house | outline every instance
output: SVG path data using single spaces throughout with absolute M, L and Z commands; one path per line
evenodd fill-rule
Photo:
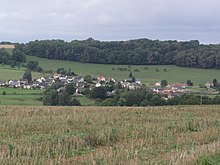
M 97 81 L 100 82 L 101 81 L 105 82 L 106 80 L 106 78 L 102 76 L 98 76 L 100 77 L 97 77 Z
M 17 87 L 15 88 L 20 87 L 20 84 L 19 80 L 9 80 L 8 83 L 9 86 L 12 87 Z
M 21 86 L 28 83 L 28 80 L 26 79 L 20 79 L 19 81 Z
M 214 87 L 214 83 L 210 82 L 207 82 L 205 85 L 206 88 L 210 88 Z
M 96 83 L 95 87 L 101 87 L 103 85 L 99 82 L 97 83 Z
M 55 73 L 53 76 L 54 79 L 59 79 L 60 76 L 61 78 L 61 74 L 59 74 Z
M 32 86 L 33 85 L 29 83 L 24 85 L 23 84 L 23 89 L 33 89 Z
M 171 84 L 167 86 L 169 87 L 173 90 L 179 92 L 184 92 L 185 90 L 188 86 L 187 84 Z
M 161 82 L 156 82 L 154 86 L 159 87 L 161 87 Z

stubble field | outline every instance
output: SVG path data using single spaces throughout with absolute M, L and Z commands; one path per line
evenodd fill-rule
M 220 153 L 220 106 L 184 106 L 162 107 L 146 107 L 144 108 L 134 107 L 45 107 L 39 106 L 31 107 L 0 106 L 0 164 L 94 164 L 98 165 L 117 164 L 138 164 L 199 164 L 203 164 Z M 217 156 L 216 160 L 220 157 Z

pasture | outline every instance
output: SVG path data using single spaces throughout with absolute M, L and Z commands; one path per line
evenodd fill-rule
M 215 160 L 219 161 L 220 145 L 220 141 L 219 137 L 220 133 L 220 106 L 184 106 L 162 107 L 147 107 L 143 108 L 131 107 L 43 107 L 33 107 L 1 106 L 0 109 L 0 164 L 78 164 L 98 164 L 102 165 L 113 164 L 124 164 L 131 165 L 136 164 L 140 165 L 151 164 L 188 164 L 204 164 L 210 160 L 216 164 Z
M 0 88 L 0 105 L 33 105 L 42 105 L 42 101 L 40 101 L 40 99 L 43 95 L 43 91 L 45 90 L 31 90 L 15 88 Z M 2 93 L 5 92 L 5 95 Z
M 3 81 L 14 80 L 22 79 L 23 75 L 25 71 L 25 68 L 17 68 L 19 67 L 14 68 L 10 68 L 10 66 L 6 65 L 2 66 L 0 66 L 0 81 L 5 82 Z M 44 75 L 41 73 L 36 72 L 32 72 L 32 78 L 35 79 L 33 78 L 38 78 Z
M 220 75 L 220 70 L 214 69 L 209 69 L 187 68 L 179 67 L 172 65 L 152 65 L 148 66 L 138 65 L 130 65 L 132 66 L 124 65 L 120 65 L 98 64 L 92 64 L 75 62 L 58 60 L 53 60 L 31 56 L 27 56 L 27 61 L 38 61 L 40 66 L 45 70 L 57 70 L 57 68 L 64 68 L 68 70 L 70 68 L 76 73 L 80 75 L 90 75 L 97 76 L 101 75 L 114 78 L 120 80 L 127 78 L 131 70 L 136 79 L 140 80 L 147 85 L 151 85 L 158 81 L 165 79 L 170 83 L 186 83 L 187 80 L 191 80 L 196 85 L 200 85 L 213 80 L 215 77 L 217 80 Z M 117 69 L 127 69 L 124 71 L 120 71 Z

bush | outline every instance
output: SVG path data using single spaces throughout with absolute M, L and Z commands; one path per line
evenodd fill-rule
M 6 92 L 4 91 L 3 90 L 2 95 L 6 95 Z

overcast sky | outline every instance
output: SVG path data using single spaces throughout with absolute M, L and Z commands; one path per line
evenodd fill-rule
M 220 43 L 220 0 L 5 0 L 0 2 L 0 41 L 25 42 L 37 39 L 62 39 L 68 41 L 76 39 L 86 39 L 90 37 L 100 40 L 124 40 L 140 38 L 145 38 L 165 40 L 192 40 L 196 39 L 203 43 Z

